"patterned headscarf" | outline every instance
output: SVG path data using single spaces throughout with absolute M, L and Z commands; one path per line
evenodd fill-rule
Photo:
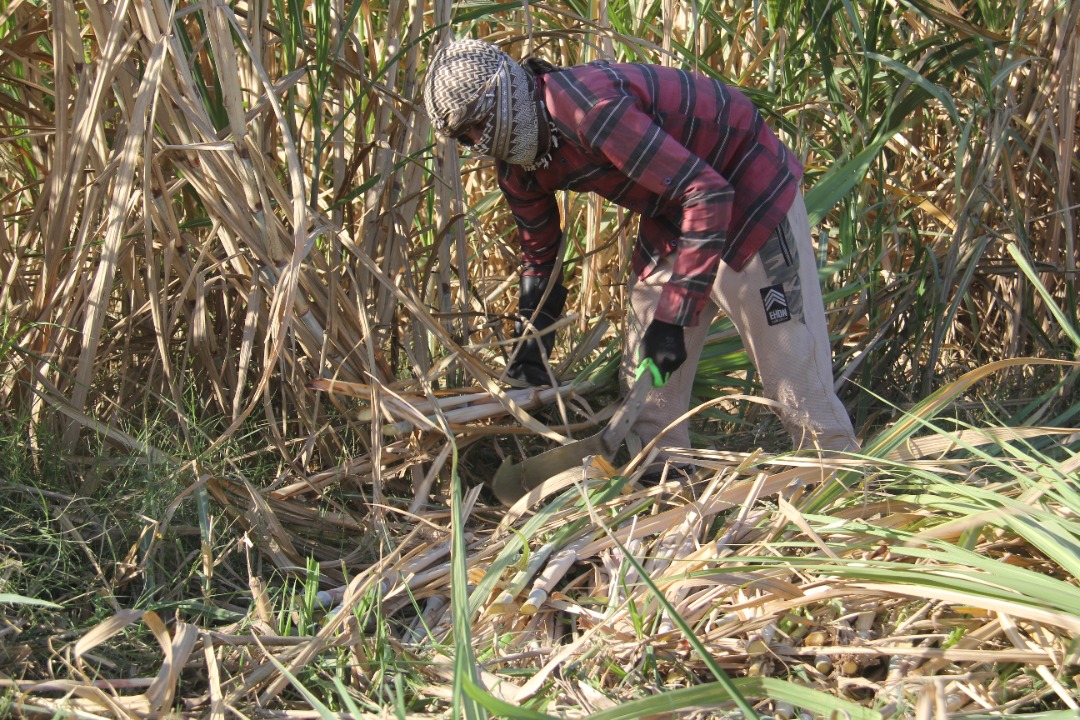
M 482 125 L 482 137 L 470 148 L 475 152 L 531 168 L 537 160 L 542 134 L 545 148 L 549 143 L 546 115 L 539 100 L 535 96 L 535 82 L 531 74 L 506 54 L 490 43 L 472 39 L 464 39 L 449 43 L 436 56 L 429 67 L 423 88 L 426 111 L 437 134 L 461 140 L 463 133 L 475 125 Z

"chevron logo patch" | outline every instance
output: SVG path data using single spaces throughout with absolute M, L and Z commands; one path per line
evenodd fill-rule
M 768 323 L 771 326 L 787 321 L 791 319 L 788 303 L 782 284 L 777 284 L 760 290 L 762 300 Z

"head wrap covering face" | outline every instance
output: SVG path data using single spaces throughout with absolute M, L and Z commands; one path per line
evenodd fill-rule
M 478 40 L 464 39 L 449 43 L 438 53 L 429 68 L 423 89 L 425 107 L 436 133 L 444 137 L 460 138 L 464 132 L 477 125 L 481 126 L 481 138 L 470 148 L 475 152 L 519 165 L 532 166 L 537 159 L 542 129 L 547 143 L 547 122 L 541 129 L 542 105 L 535 96 L 535 81 L 529 72 L 494 45 Z

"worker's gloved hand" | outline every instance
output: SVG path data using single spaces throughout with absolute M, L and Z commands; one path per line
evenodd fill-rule
M 558 281 L 552 280 L 553 285 L 545 303 L 536 311 L 549 279 L 545 277 L 528 275 L 521 277 L 521 290 L 519 302 L 519 314 L 522 318 L 515 323 L 514 331 L 516 337 L 541 331 L 555 323 L 562 314 L 568 292 Z M 554 347 L 555 332 L 522 342 L 507 372 L 507 376 L 534 386 L 547 385 L 551 383 L 545 362 Z M 525 322 L 531 319 L 531 328 Z
M 647 328 L 642 339 L 643 358 L 651 359 L 659 370 L 664 382 L 685 362 L 687 356 L 684 339 L 684 327 L 654 319 Z

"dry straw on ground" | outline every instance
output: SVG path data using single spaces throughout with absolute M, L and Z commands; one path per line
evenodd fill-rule
M 470 637 L 481 658 L 475 675 L 493 696 L 516 706 L 542 694 L 549 716 L 576 716 L 621 707 L 633 717 L 658 711 L 652 693 L 670 692 L 670 708 L 723 705 L 698 648 L 735 676 L 743 693 L 774 698 L 758 709 L 783 713 L 786 695 L 763 684 L 775 675 L 798 678 L 799 687 L 834 696 L 825 706 L 860 718 L 912 712 L 914 703 L 936 708 L 926 717 L 1038 705 L 1076 708 L 1068 667 L 1076 662 L 1073 638 L 1080 629 L 1076 605 L 1080 593 L 1060 556 L 1044 555 L 1010 525 L 1073 512 L 1034 487 L 1017 494 L 1008 483 L 973 483 L 969 492 L 942 479 L 900 494 L 885 479 L 898 463 L 927 475 L 981 475 L 978 464 L 950 460 L 935 442 L 911 442 L 872 464 L 837 461 L 866 476 L 863 502 L 851 503 L 818 462 L 777 461 L 733 453 L 698 453 L 686 457 L 702 466 L 693 482 L 623 490 L 614 497 L 583 502 L 580 483 L 555 491 L 534 515 L 521 503 L 498 522 L 501 512 L 477 503 L 476 491 L 465 498 L 467 566 L 475 615 Z M 200 630 L 179 619 L 168 629 L 155 612 L 124 610 L 63 651 L 70 680 L 18 683 L 28 706 L 81 709 L 87 717 L 155 714 L 177 703 L 190 716 L 228 717 L 228 708 L 279 708 L 287 717 L 308 717 L 299 709 L 320 707 L 301 690 L 339 672 L 361 706 L 380 707 L 392 672 L 380 656 L 387 651 L 409 665 L 414 692 L 436 713 L 451 693 L 453 642 L 451 536 L 448 513 L 426 509 L 415 516 L 396 510 L 386 524 L 399 540 L 390 553 L 373 563 L 327 562 L 325 569 L 359 568 L 349 581 L 302 602 L 300 587 L 290 613 L 310 613 L 311 624 L 282 635 L 282 610 L 259 597 L 266 589 L 251 577 L 252 605 L 242 622 Z M 307 504 L 213 478 L 210 489 L 222 506 L 234 511 L 263 555 L 286 568 L 319 545 L 301 549 L 300 542 L 317 534 Z M 160 671 L 133 681 L 93 654 L 97 647 L 137 621 L 151 628 L 164 656 Z M 937 524 L 939 508 L 965 497 L 984 511 Z M 990 433 L 971 431 L 955 439 L 977 447 L 999 441 Z M 593 464 L 586 485 L 607 485 L 613 469 Z M 975 529 L 974 541 L 965 551 L 948 543 Z M 697 647 L 690 644 L 673 614 L 692 628 Z M 1014 442 L 1049 433 L 1031 430 L 1011 434 Z M 792 697 L 799 706 L 814 708 L 820 697 Z M 1013 665 L 1031 669 L 1028 673 L 1003 672 Z M 696 700 L 676 695 L 698 690 Z
M 50 665 L 0 666 L 26 715 L 59 707 L 86 717 L 277 715 L 301 718 L 334 712 L 444 714 L 499 699 L 556 715 L 635 716 L 724 703 L 715 663 L 737 678 L 737 689 L 780 718 L 803 707 L 867 718 L 891 712 L 926 717 L 1038 707 L 1076 709 L 1077 547 L 1074 437 L 1054 427 L 1075 388 L 1075 366 L 1043 360 L 1075 357 L 1077 145 L 1078 3 L 1030 2 L 1006 9 L 921 2 L 869 6 L 599 3 L 586 16 L 559 4 L 497 9 L 440 3 L 169 4 L 163 0 L 42 4 L 16 0 L 0 9 L 3 93 L 0 404 L 29 428 L 28 441 L 39 458 L 58 435 L 65 453 L 144 458 L 187 486 L 153 527 L 102 585 L 114 589 L 147 573 L 177 508 L 208 497 L 196 560 L 205 604 L 242 615 L 236 624 L 200 622 L 183 613 L 122 608 L 90 632 L 50 648 Z M 415 97 L 427 54 L 453 28 L 570 64 L 602 56 L 686 64 L 747 85 L 806 162 L 809 193 L 830 275 L 839 375 L 874 392 L 845 392 L 866 435 L 867 457 L 843 462 L 838 475 L 818 463 L 751 452 L 694 451 L 684 457 L 699 469 L 693 481 L 587 500 L 572 479 L 528 510 L 491 508 L 478 489 L 454 498 L 453 477 L 479 482 L 499 460 L 593 428 L 610 396 L 633 220 L 587 197 L 566 197 L 567 255 L 577 291 L 559 344 L 564 390 L 508 389 L 500 379 L 516 263 L 512 231 L 487 165 L 434 145 Z M 926 422 L 985 386 L 1034 407 L 1019 428 L 979 426 L 947 433 Z M 127 673 L 111 658 L 132 635 L 162 662 Z M 168 601 L 189 602 L 192 583 L 178 582 Z M 461 685 L 464 674 L 488 691 L 478 702 Z M 731 369 L 718 350 L 710 381 Z M 478 661 L 462 672 L 463 637 Z M 616 469 L 593 464 L 587 474 L 602 481 Z M 900 416 L 884 400 L 915 409 Z

